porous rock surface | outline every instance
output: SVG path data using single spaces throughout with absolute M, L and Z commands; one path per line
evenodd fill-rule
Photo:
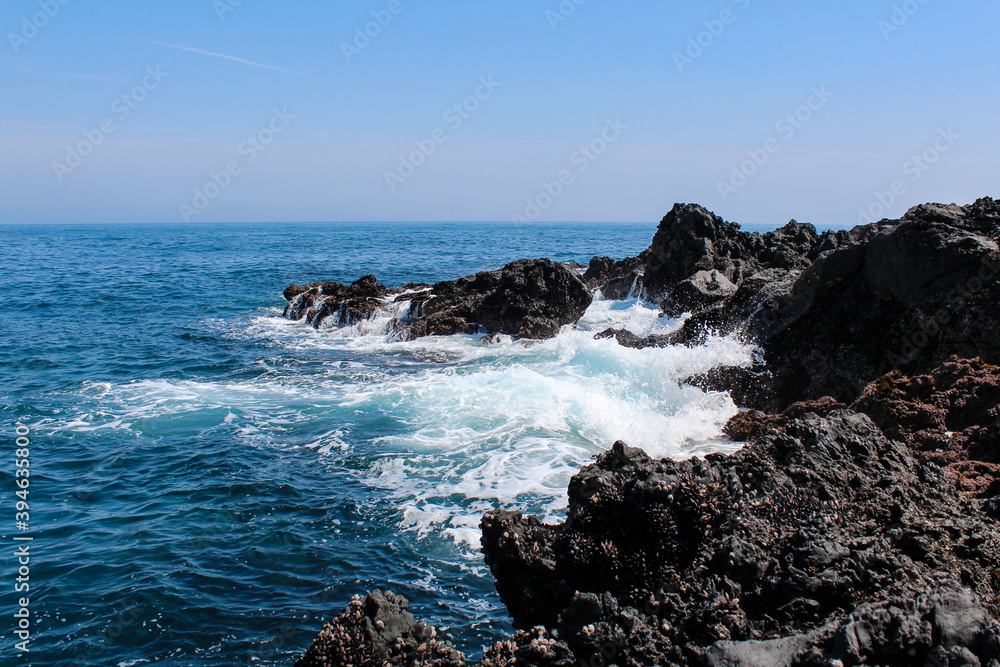
M 438 640 L 435 628 L 415 619 L 408 609 L 407 599 L 390 593 L 375 590 L 365 597 L 355 596 L 346 609 L 324 627 L 303 656 L 295 662 L 295 667 L 328 667 L 354 665 L 417 667 L 459 667 L 465 664 L 464 655 L 454 649 L 450 642 Z
M 572 267 L 545 259 L 513 261 L 502 268 L 432 285 L 412 284 L 390 290 L 370 274 L 349 285 L 333 282 L 314 283 L 308 286 L 292 285 L 283 293 L 288 302 L 283 315 L 290 319 L 304 319 L 316 328 L 329 319 L 338 328 L 372 318 L 380 312 L 396 313 L 391 308 L 392 304 L 408 303 L 408 307 L 394 318 L 390 326 L 399 337 L 412 339 L 430 335 L 498 333 L 532 339 L 555 337 L 562 325 L 577 323 L 592 301 L 592 295 L 576 270 Z

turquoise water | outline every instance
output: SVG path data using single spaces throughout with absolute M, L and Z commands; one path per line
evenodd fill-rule
M 642 333 L 675 327 L 642 301 L 596 301 L 577 328 L 567 327 L 556 339 L 532 345 L 462 336 L 393 343 L 378 320 L 349 330 L 316 330 L 280 318 L 285 285 L 323 279 L 349 281 L 371 272 L 388 285 L 449 279 L 529 256 L 587 263 L 592 255 L 633 256 L 648 245 L 656 224 L 360 224 L 0 226 L 3 294 L 0 409 L 7 452 L 0 467 L 0 549 L 0 605 L 15 611 L 13 535 L 31 535 L 31 661 L 24 661 L 12 650 L 13 619 L 4 612 L 4 665 L 288 665 L 353 594 L 384 586 L 408 597 L 417 614 L 449 631 L 459 648 L 475 655 L 510 627 L 478 550 L 478 517 L 493 507 L 517 508 L 559 520 L 569 477 L 618 438 L 658 455 L 683 457 L 732 447 L 720 434 L 721 424 L 737 410 L 728 397 L 680 385 L 679 378 L 723 363 L 745 363 L 750 351 L 723 338 L 697 349 L 627 350 L 592 334 L 614 324 Z M 14 425 L 28 426 L 31 440 L 30 528 L 19 532 L 14 525 Z

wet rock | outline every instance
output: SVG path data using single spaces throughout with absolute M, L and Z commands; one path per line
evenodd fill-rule
M 303 319 L 317 328 L 326 323 L 338 327 L 350 326 L 382 314 L 392 319 L 389 330 L 401 338 L 416 338 L 431 335 L 472 334 L 481 332 L 506 334 L 531 339 L 543 339 L 555 336 L 561 326 L 577 322 L 591 302 L 592 296 L 574 268 L 545 259 L 514 261 L 503 268 L 429 286 L 412 284 L 390 290 L 369 274 L 349 285 L 332 282 L 315 283 L 307 287 L 292 286 L 284 291 L 289 302 L 283 316 L 292 319 Z
M 577 322 L 593 300 L 590 292 L 577 273 L 570 267 L 543 259 L 515 261 L 496 271 L 484 272 L 457 280 L 435 284 L 425 307 L 430 333 L 437 333 L 433 324 L 437 319 L 473 323 L 483 327 L 488 333 L 500 333 L 535 339 L 550 338 L 557 334 L 561 326 Z
M 670 298 L 663 303 L 663 309 L 666 316 L 677 317 L 686 312 L 699 310 L 734 296 L 738 288 L 727 277 L 716 270 L 697 272 L 692 276 L 680 282 L 673 290 Z
M 595 335 L 594 339 L 607 339 L 614 338 L 621 346 L 636 349 L 643 349 L 651 347 L 665 347 L 672 343 L 670 336 L 661 334 L 655 334 L 647 336 L 639 336 L 625 329 L 621 329 L 609 328 Z
M 366 275 L 350 285 L 330 281 L 315 283 L 306 287 L 295 285 L 285 289 L 284 296 L 289 301 L 283 315 L 290 319 L 305 319 L 313 326 L 317 328 L 332 317 L 333 325 L 339 327 L 348 326 L 369 318 L 383 305 L 383 299 L 390 291 L 372 275 Z
M 595 291 L 599 290 L 605 299 L 622 300 L 640 295 L 643 289 L 643 276 L 645 268 L 643 260 L 639 256 L 616 261 L 608 257 L 600 256 L 592 258 L 588 267 L 582 278 L 589 288 Z
M 303 656 L 295 662 L 295 667 L 328 667 L 348 665 L 380 665 L 406 667 L 464 667 L 465 656 L 454 649 L 451 643 L 437 638 L 437 630 L 421 621 L 417 621 L 409 611 L 407 599 L 389 592 L 382 593 L 376 590 L 362 599 L 356 595 L 345 610 L 324 627 Z

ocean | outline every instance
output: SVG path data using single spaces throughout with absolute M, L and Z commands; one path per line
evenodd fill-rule
M 577 327 L 565 327 L 556 339 L 528 344 L 506 339 L 487 344 L 477 335 L 393 341 L 379 319 L 346 329 L 314 329 L 282 318 L 284 286 L 327 279 L 348 282 L 370 272 L 390 286 L 455 278 L 529 256 L 587 263 L 593 255 L 634 256 L 650 244 L 656 224 L 408 223 L 320 223 L 312 224 L 77 225 L 0 226 L 4 307 L 0 313 L 3 443 L 0 470 L 0 577 L 4 665 L 290 665 L 352 595 L 387 588 L 410 599 L 411 609 L 474 657 L 511 628 L 478 549 L 480 516 L 491 508 L 518 509 L 560 521 L 569 478 L 619 438 L 658 457 L 682 458 L 735 448 L 720 429 L 737 410 L 729 396 L 682 385 L 681 379 L 722 364 L 748 363 L 753 351 L 731 339 L 712 339 L 703 347 L 632 350 L 592 336 L 611 325 L 642 334 L 677 328 L 680 321 L 659 319 L 656 306 L 639 301 L 595 301 Z M 30 440 L 30 487 L 23 527 L 15 522 L 17 424 Z M 29 596 L 30 655 L 22 659 L 15 650 L 18 598 Z M 15 593 L 16 544 L 30 544 L 30 593 Z

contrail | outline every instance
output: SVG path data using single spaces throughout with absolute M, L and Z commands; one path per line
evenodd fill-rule
M 302 76 L 313 76 L 310 74 L 281 68 L 255 62 L 241 58 L 225 54 L 212 52 L 197 48 L 168 43 L 160 41 L 144 40 L 153 44 L 165 46 L 177 49 L 221 58 L 253 66 L 286 73 Z

